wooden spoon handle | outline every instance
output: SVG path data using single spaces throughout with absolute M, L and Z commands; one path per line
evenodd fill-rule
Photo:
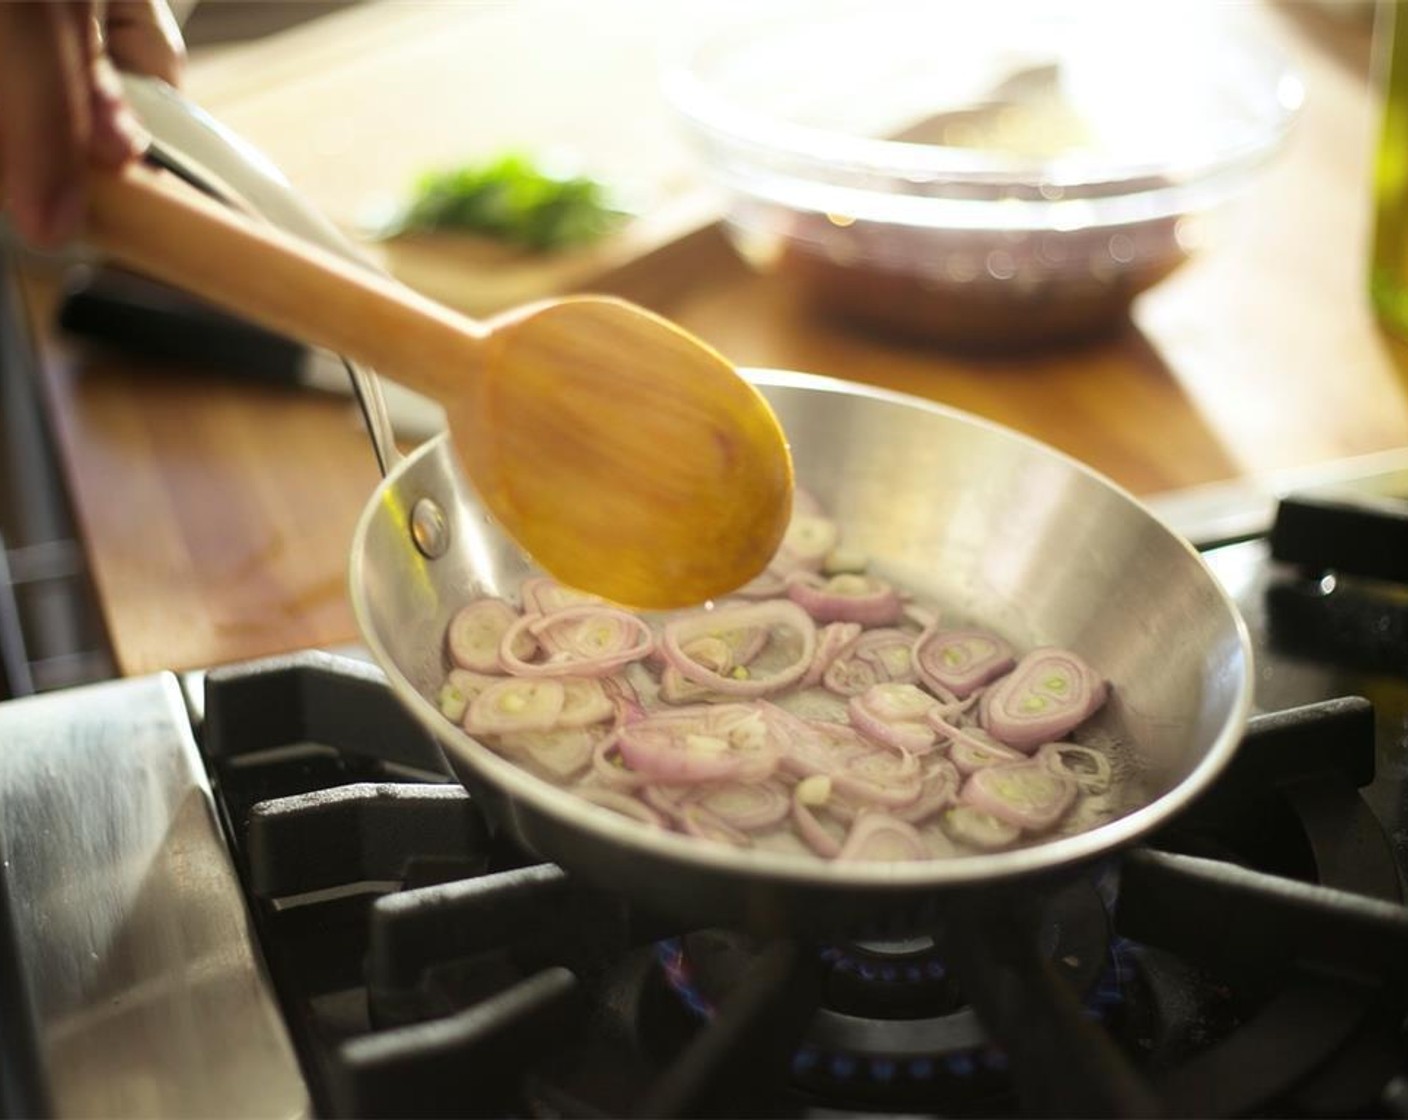
M 171 176 L 133 164 L 118 173 L 93 173 L 84 241 L 120 263 L 192 293 L 271 330 L 352 358 L 427 394 L 441 399 L 458 391 L 476 363 L 487 329 L 417 294 L 391 279 L 354 265 L 272 227 L 256 224 L 193 190 Z

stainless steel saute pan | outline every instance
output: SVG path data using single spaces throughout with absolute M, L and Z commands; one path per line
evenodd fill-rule
M 856 385 L 793 373 L 758 371 L 751 374 L 775 407 L 791 442 L 800 481 L 841 521 L 846 544 L 871 556 L 872 564 L 962 618 L 999 629 L 1021 647 L 1055 643 L 1078 652 L 1112 683 L 1111 698 L 1096 720 L 1097 730 L 1131 744 L 1146 804 L 1099 828 L 1018 850 L 913 863 L 828 863 L 763 851 L 734 849 L 648 828 L 542 782 L 478 743 L 443 717 L 433 702 L 446 674 L 445 631 L 451 615 L 472 596 L 485 593 L 512 599 L 532 567 L 486 518 L 441 440 L 432 441 L 392 470 L 370 501 L 355 534 L 350 569 L 351 597 L 363 637 L 403 702 L 438 737 L 457 775 L 503 827 L 524 845 L 571 871 L 681 917 L 759 929 L 855 927 L 883 918 L 916 923 L 944 908 L 946 892 L 1018 881 L 1075 867 L 1131 842 L 1176 814 L 1213 780 L 1235 748 L 1250 704 L 1251 654 L 1243 622 L 1198 555 L 1127 494 L 1074 461 L 1011 431 L 933 404 Z
M 1097 729 L 1130 745 L 1142 802 L 1123 816 L 1090 831 L 1011 851 L 918 863 L 830 863 L 756 850 L 742 851 L 653 830 L 548 785 L 495 754 L 444 718 L 433 702 L 446 673 L 445 632 L 451 615 L 472 596 L 487 593 L 513 599 L 532 566 L 485 515 L 441 438 L 403 459 L 396 453 L 371 373 L 356 370 L 385 478 L 362 514 L 350 557 L 350 595 L 363 636 L 401 700 L 438 739 L 456 773 L 497 823 L 525 846 L 576 874 L 687 921 L 764 930 L 801 929 L 814 936 L 826 930 L 908 926 L 928 922 L 956 900 L 1015 885 L 1021 893 L 1129 844 L 1175 816 L 1214 780 L 1235 749 L 1248 712 L 1252 685 L 1251 645 L 1239 614 L 1196 553 L 1128 494 L 1069 458 L 1006 429 L 930 403 L 848 383 L 786 372 L 753 372 L 788 432 L 800 480 L 841 523 L 847 546 L 869 553 L 874 566 L 967 620 L 1001 630 L 1021 648 L 1053 643 L 1081 654 L 1113 687 Z M 234 194 L 246 208 L 338 252 L 353 253 L 256 152 L 171 91 L 133 78 L 128 90 L 168 162 Z

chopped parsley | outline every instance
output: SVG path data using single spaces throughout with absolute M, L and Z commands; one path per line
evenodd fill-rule
M 415 184 L 412 200 L 396 224 L 395 231 L 454 230 L 473 232 L 543 251 L 591 243 L 617 227 L 626 216 L 603 183 L 586 175 L 562 176 L 550 174 L 528 156 L 512 152 L 488 162 L 426 173 Z

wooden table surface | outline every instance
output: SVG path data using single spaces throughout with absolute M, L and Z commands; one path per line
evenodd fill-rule
M 613 285 L 695 331 L 741 365 L 798 369 L 871 382 L 955 405 L 1046 440 L 1143 496 L 1408 445 L 1408 351 L 1378 330 L 1365 297 L 1370 158 L 1378 112 L 1368 73 L 1369 28 L 1305 4 L 1271 4 L 1260 14 L 1262 32 L 1300 65 L 1309 91 L 1304 114 L 1284 151 L 1257 181 L 1225 230 L 1203 253 L 1137 302 L 1131 320 L 1117 336 L 1081 348 L 1014 359 L 977 360 L 867 337 L 811 316 L 782 282 L 747 272 L 720 238 L 706 231 L 694 246 L 696 267 L 664 284 L 641 285 L 627 270 Z M 117 665 L 124 674 L 212 665 L 310 646 L 336 646 L 357 640 L 345 590 L 347 550 L 354 523 L 377 478 L 369 446 L 347 401 L 143 363 L 80 346 L 53 332 L 54 270 L 34 262 L 22 269 L 53 428 Z M 570 12 L 584 6 L 531 4 L 513 6 L 397 4 L 379 12 L 357 9 L 275 43 L 198 60 L 188 89 L 206 107 L 273 156 L 299 187 L 338 221 L 352 223 L 357 202 L 389 188 L 484 118 L 477 143 L 489 149 L 512 137 L 493 100 L 496 86 L 522 137 L 597 139 L 604 164 L 646 170 L 663 198 L 695 188 L 684 156 L 666 138 L 667 121 L 652 101 L 632 35 L 598 21 L 544 40 L 524 31 L 521 13 Z M 569 99 L 547 95 L 551 75 L 570 65 L 582 93 Z M 453 98 L 438 88 L 449 68 L 476 88 Z M 339 105 L 339 131 L 312 141 L 308 132 Z M 462 57 L 471 43 L 481 54 L 482 67 Z M 389 114 L 416 122 L 398 132 Z M 414 74 L 427 84 L 415 102 Z

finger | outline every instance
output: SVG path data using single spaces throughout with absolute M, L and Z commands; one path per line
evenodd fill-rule
M 95 22 L 90 36 L 89 55 L 89 78 L 91 135 L 88 153 L 94 165 L 115 170 L 137 155 L 146 147 L 148 139 L 125 100 L 118 76 L 111 62 L 104 53 Z
M 90 127 L 86 38 L 90 6 L 85 3 L 0 3 L 0 114 L 4 120 L 0 151 L 7 205 L 13 222 L 22 237 L 43 248 L 57 245 L 76 232 L 84 203 L 88 136 Z
M 108 53 L 119 68 L 160 78 L 173 85 L 179 85 L 185 61 L 185 49 L 180 30 L 173 15 L 163 0 L 108 0 L 105 24 L 105 34 Z

